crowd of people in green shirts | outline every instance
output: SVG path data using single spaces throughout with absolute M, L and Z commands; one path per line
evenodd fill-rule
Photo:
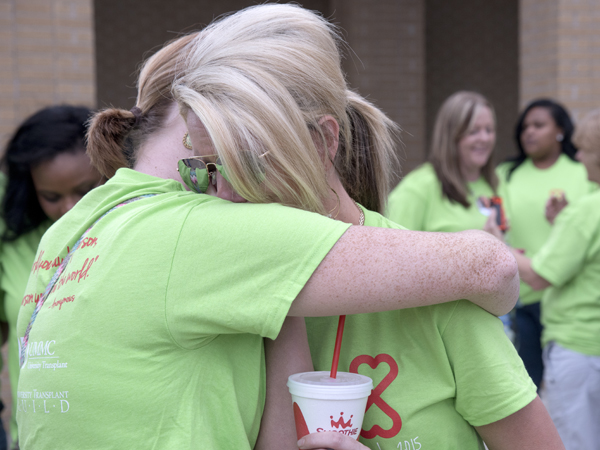
M 8 332 L 13 411 L 10 430 L 14 447 L 39 448 L 63 438 L 63 448 L 79 448 L 94 440 L 99 448 L 126 447 L 245 448 L 283 448 L 292 412 L 285 390 L 270 381 L 290 371 L 329 369 L 337 313 L 361 313 L 348 316 L 339 369 L 372 375 L 376 388 L 369 401 L 360 442 L 370 448 L 481 448 L 482 437 L 491 450 L 533 440 L 542 448 L 557 448 L 537 394 L 539 389 L 567 450 L 593 448 L 600 439 L 596 424 L 600 419 L 600 223 L 597 184 L 600 180 L 600 114 L 591 114 L 575 130 L 566 110 L 554 100 L 532 101 L 518 118 L 515 136 L 518 156 L 496 167 L 494 106 L 480 94 L 465 91 L 454 94 L 441 106 L 434 128 L 428 162 L 406 175 L 385 201 L 395 159 L 394 124 L 373 105 L 345 87 L 332 26 L 314 14 L 288 4 L 252 7 L 167 45 L 147 61 L 139 76 L 137 106 L 130 111 L 113 109 L 95 114 L 90 131 L 86 128 L 92 111 L 70 106 L 48 107 L 26 120 L 13 135 L 4 154 L 0 286 Z M 453 288 L 453 280 L 474 276 L 460 264 L 486 259 L 474 253 L 492 244 L 480 234 L 411 234 L 406 230 L 440 232 L 484 230 L 510 246 L 522 275 L 519 302 L 511 316 L 516 335 L 514 345 L 506 338 L 502 322 L 478 306 L 499 313 L 465 288 Z M 397 262 L 377 257 L 407 235 L 423 249 L 412 263 L 410 245 L 399 260 L 414 267 L 413 281 L 392 274 Z M 311 435 L 297 445 L 351 449 L 354 443 L 322 441 Z M 69 369 L 39 370 L 33 360 L 53 354 Z M 363 305 L 363 297 L 386 298 L 387 293 L 406 292 L 403 303 L 382 300 L 379 306 Z M 344 238 L 358 264 L 332 259 Z M 196 158 L 204 172 L 176 171 L 178 160 Z M 41 403 L 26 395 L 39 390 L 52 394 Z M 326 269 L 350 274 L 340 286 Z M 510 296 L 508 283 L 486 297 Z M 380 246 L 374 241 L 376 237 L 374 228 L 387 229 Z M 310 124 L 298 126 L 295 107 Z M 292 64 L 285 55 L 292 47 L 298 57 Z M 274 123 L 290 129 L 280 137 Z M 362 273 L 370 255 L 372 272 Z M 371 168 L 370 174 L 359 173 L 360 164 Z M 267 118 L 265 107 L 280 108 Z M 246 201 L 286 205 L 246 205 Z M 353 242 L 351 233 L 368 233 Z M 235 148 L 245 143 L 243 158 Z M 348 301 L 338 301 L 341 288 Z
M 494 161 L 495 123 L 493 106 L 481 95 L 470 92 L 458 92 L 447 99 L 439 110 L 432 138 L 429 161 L 407 175 L 390 194 L 388 218 L 411 229 L 429 231 L 456 231 L 473 228 L 487 230 L 509 245 L 519 264 L 521 279 L 519 301 L 513 313 L 504 317 L 508 330 L 533 381 L 542 390 L 546 405 L 568 449 L 596 448 L 600 439 L 597 424 L 600 419 L 600 308 L 599 235 L 597 156 L 600 146 L 600 117 L 597 112 L 585 118 L 575 135 L 576 146 L 573 142 L 575 128 L 568 113 L 562 105 L 552 99 L 540 99 L 530 102 L 518 118 L 514 137 L 518 155 L 496 166 Z M 500 229 L 499 210 L 491 207 L 489 199 L 496 196 L 501 198 L 508 225 L 506 232 Z

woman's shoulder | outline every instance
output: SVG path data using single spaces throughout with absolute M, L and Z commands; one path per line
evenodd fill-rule
M 435 171 L 430 163 L 426 162 L 413 170 L 403 177 L 399 184 L 392 192 L 392 193 L 400 191 L 404 189 L 417 189 L 420 191 L 427 189 L 429 187 L 437 187 L 439 183 Z

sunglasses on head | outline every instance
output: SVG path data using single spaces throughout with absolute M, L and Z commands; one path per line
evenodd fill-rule
M 206 193 L 209 184 L 216 185 L 218 171 L 229 183 L 230 181 L 227 172 L 218 155 L 208 155 L 206 156 L 199 156 L 182 159 L 178 161 L 178 170 L 181 177 L 184 182 L 190 189 L 199 193 Z M 244 164 L 252 168 L 251 173 L 256 177 L 256 181 L 260 183 L 264 180 L 264 169 L 262 160 L 268 151 L 260 155 L 247 151 L 243 151 L 238 154 L 242 159 Z
M 228 182 L 229 180 L 225 170 L 218 155 L 207 155 L 187 158 L 179 160 L 178 165 L 178 170 L 183 181 L 190 189 L 200 193 L 206 193 L 209 184 L 216 185 L 216 174 L 217 170 Z

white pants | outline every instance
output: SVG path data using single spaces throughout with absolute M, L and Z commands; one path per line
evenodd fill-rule
M 565 446 L 566 450 L 600 450 L 600 356 L 592 356 L 579 353 L 565 348 L 551 341 L 544 349 L 543 356 L 545 368 L 544 374 L 545 404 Z

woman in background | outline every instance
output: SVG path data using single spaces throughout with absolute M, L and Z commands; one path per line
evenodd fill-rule
M 567 450 L 595 449 L 600 441 L 600 332 L 600 192 L 596 190 L 572 203 L 558 216 L 547 241 L 531 259 L 515 251 L 522 280 L 538 293 L 545 289 L 542 301 L 542 342 L 544 349 L 544 397 L 547 408 L 558 430 Z M 600 109 L 588 114 L 577 127 L 573 139 L 579 149 L 576 156 L 586 169 L 590 181 L 600 184 Z
M 34 263 L 35 255 L 41 238 L 50 225 L 72 208 L 87 192 L 102 183 L 103 178 L 91 164 L 85 152 L 85 142 L 86 124 L 92 113 L 88 108 L 63 105 L 45 108 L 37 112 L 23 122 L 8 143 L 2 162 L 2 167 L 6 171 L 5 190 L 0 213 L 4 227 L 1 238 L 0 263 L 0 295 L 3 299 L 5 312 L 9 326 L 9 371 L 13 401 L 10 431 L 14 442 L 17 438 L 16 418 L 17 402 L 16 392 L 19 369 L 16 325 L 19 309 L 22 303 L 36 300 L 24 298 L 25 288 Z M 41 255 L 35 263 L 42 270 L 51 270 L 59 264 L 57 260 L 47 260 Z
M 497 171 L 501 182 L 501 195 L 505 202 L 507 215 L 510 221 L 510 230 L 506 236 L 506 242 L 514 248 L 521 249 L 527 258 L 533 258 L 547 240 L 551 230 L 551 223 L 546 218 L 546 209 L 557 203 L 577 200 L 596 188 L 587 179 L 584 166 L 575 160 L 576 149 L 571 140 L 574 128 L 568 113 L 563 106 L 550 99 L 539 99 L 530 103 L 521 114 L 516 126 L 515 137 L 519 155 L 499 166 Z M 539 388 L 543 375 L 543 367 L 541 341 L 542 327 L 540 320 L 540 302 L 544 291 L 534 291 L 528 284 L 521 282 L 520 300 L 516 310 L 517 348 L 533 381 Z
M 450 232 L 471 229 L 483 229 L 492 212 L 487 206 L 486 199 L 495 195 L 498 185 L 492 159 L 496 138 L 495 131 L 496 127 L 494 110 L 489 101 L 477 92 L 461 91 L 449 97 L 440 108 L 435 123 L 429 161 L 408 174 L 389 195 L 388 216 L 391 220 L 412 230 L 427 231 L 443 231 Z

